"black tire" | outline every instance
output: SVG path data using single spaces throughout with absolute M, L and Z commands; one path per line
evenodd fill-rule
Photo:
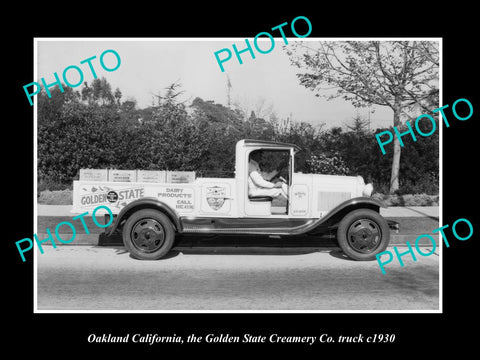
M 368 209 L 358 209 L 347 214 L 340 222 L 337 231 L 337 238 L 339 245 L 345 254 L 354 260 L 365 261 L 376 259 L 376 255 L 384 251 L 388 245 L 390 240 L 390 233 L 388 223 L 378 212 Z
M 136 212 L 129 216 L 123 227 L 123 241 L 125 246 L 130 253 L 132 257 L 142 260 L 158 260 L 167 254 L 173 245 L 175 237 L 175 230 L 172 223 L 168 217 L 160 211 L 152 209 L 143 209 Z

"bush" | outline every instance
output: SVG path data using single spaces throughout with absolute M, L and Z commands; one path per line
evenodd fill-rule
M 420 176 L 416 181 L 410 180 L 401 181 L 399 190 L 395 193 L 399 195 L 410 194 L 425 194 L 434 195 L 438 194 L 439 190 L 439 179 L 438 174 L 431 172 Z
M 349 172 L 349 170 L 342 158 L 337 154 L 331 156 L 327 156 L 323 154 L 312 154 L 306 161 L 306 171 L 309 173 L 329 175 L 347 175 Z
M 386 194 L 375 193 L 377 194 L 372 195 L 372 198 L 379 200 L 383 202 L 388 206 L 439 206 L 439 195 L 417 194 L 406 194 L 402 195 L 394 194 L 393 195 L 389 194 L 385 195 Z
M 438 195 L 439 191 L 439 180 L 437 174 L 428 173 L 415 181 L 409 179 L 400 181 L 399 188 L 395 193 L 395 195 L 419 194 Z M 389 193 L 389 182 L 383 182 L 377 183 L 373 182 L 374 188 L 375 193 L 385 194 Z
M 67 183 L 63 183 L 59 182 L 49 179 L 39 179 L 37 185 L 37 196 L 39 196 L 42 191 L 48 190 L 52 191 L 67 190 L 67 189 L 72 190 L 73 188 L 73 183 L 71 182 Z
M 73 192 L 69 188 L 64 190 L 53 191 L 45 190 L 38 193 L 38 197 L 37 202 L 38 204 L 53 205 L 73 205 Z
M 194 170 L 198 172 L 234 171 L 235 142 L 246 137 L 297 144 L 304 150 L 297 153 L 295 161 L 295 171 L 336 175 L 362 176 L 367 183 L 372 182 L 377 192 L 388 194 L 392 153 L 382 154 L 373 135 L 385 129 L 378 129 L 374 132 L 365 129 L 359 121 L 348 132 L 337 126 L 325 131 L 306 122 L 292 122 L 288 128 L 252 115 L 246 120 L 242 113 L 219 104 L 197 98 L 189 109 L 181 102 L 177 102 L 176 96 L 181 93 L 173 83 L 165 95 L 158 95 L 158 103 L 145 109 L 136 109 L 135 102 L 129 101 L 122 103 L 106 81 L 100 79 L 80 93 L 66 86 L 64 94 L 55 88 L 55 95 L 49 98 L 42 92 L 38 96 L 38 190 L 62 190 L 69 187 L 81 168 L 151 169 L 166 170 Z M 417 142 L 410 142 L 402 150 L 400 174 L 400 187 L 396 195 L 420 194 L 435 195 L 439 192 L 438 161 L 438 132 Z

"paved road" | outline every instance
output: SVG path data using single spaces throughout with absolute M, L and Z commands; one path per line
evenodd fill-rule
M 241 248 L 223 248 L 203 250 L 199 248 L 175 249 L 165 259 L 158 261 L 140 261 L 132 259 L 123 247 L 76 246 L 55 248 L 46 246 L 44 255 L 37 252 L 37 300 L 38 310 L 258 310 L 439 310 L 439 258 L 437 254 L 420 258 L 415 262 L 404 256 L 405 266 L 401 268 L 397 261 L 386 266 L 386 275 L 382 274 L 376 261 L 358 262 L 345 259 L 338 248 L 309 249 Z

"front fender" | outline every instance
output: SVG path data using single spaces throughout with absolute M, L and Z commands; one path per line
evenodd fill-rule
M 345 201 L 337 206 L 326 214 L 321 220 L 326 221 L 338 215 L 345 211 L 345 209 L 349 209 L 348 212 L 354 209 L 361 208 L 369 208 L 379 212 L 380 207 L 386 208 L 387 206 L 382 202 L 376 199 L 369 197 L 357 197 Z
M 160 201 L 154 197 L 144 197 L 139 199 L 135 200 L 128 204 L 120 211 L 112 225 L 106 229 L 105 234 L 108 236 L 112 234 L 118 228 L 122 221 L 126 219 L 134 212 L 139 210 L 148 208 L 152 209 L 156 209 L 164 213 L 169 217 L 178 232 L 182 232 L 183 229 L 180 221 L 177 212 L 168 205 Z
M 310 224 L 307 229 L 304 229 L 303 233 L 314 233 L 320 229 L 322 229 L 321 233 L 325 229 L 334 227 L 345 215 L 354 210 L 363 208 L 367 208 L 379 212 L 380 207 L 386 208 L 387 206 L 382 202 L 376 199 L 368 197 L 357 197 L 345 201 L 340 204 L 331 210 L 324 216 L 318 219 L 314 222 Z

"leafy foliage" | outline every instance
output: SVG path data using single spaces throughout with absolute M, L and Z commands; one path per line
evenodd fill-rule
M 428 112 L 433 109 L 429 105 L 438 103 L 438 85 L 439 51 L 436 41 L 340 41 L 298 42 L 289 46 L 288 51 L 292 64 L 302 70 L 297 74 L 300 84 L 313 91 L 315 95 L 331 99 L 340 97 L 350 102 L 357 107 L 373 105 L 386 106 L 393 110 L 393 126 L 400 127 L 407 120 L 412 119 L 411 112 L 420 109 Z M 393 142 L 394 149 L 391 168 L 390 192 L 398 191 L 401 147 L 397 136 Z
M 52 89 L 52 99 L 41 93 L 38 99 L 38 185 L 51 190 L 70 187 L 80 168 L 100 168 L 170 170 L 194 170 L 202 176 L 233 177 L 235 162 L 235 144 L 239 139 L 250 138 L 277 141 L 297 144 L 303 149 L 295 157 L 295 172 L 364 176 L 366 182 L 373 182 L 376 188 L 386 188 L 390 174 L 391 152 L 382 155 L 373 135 L 384 130 L 369 131 L 361 118 L 354 118 L 353 123 L 344 129 L 339 127 L 328 129 L 303 122 L 295 122 L 280 128 L 276 120 L 267 120 L 257 117 L 253 111 L 247 119 L 240 111 L 197 98 L 188 106 L 178 100 L 179 88 L 173 85 L 162 94 L 156 96 L 156 104 L 139 110 L 134 99 L 122 101 L 120 89 L 113 91 L 106 81 L 101 79 L 85 91 L 81 94 L 65 86 L 64 94 L 57 89 Z M 399 194 L 408 192 L 438 194 L 438 131 L 428 137 L 422 137 L 416 142 L 405 139 Z M 430 132 L 431 124 L 420 122 L 421 130 L 426 133 Z
M 324 154 L 319 154 L 317 155 L 311 155 L 309 159 L 306 162 L 307 167 L 307 171 L 313 173 L 329 175 L 346 175 L 350 172 L 342 158 L 338 154 L 331 156 L 327 156 Z

